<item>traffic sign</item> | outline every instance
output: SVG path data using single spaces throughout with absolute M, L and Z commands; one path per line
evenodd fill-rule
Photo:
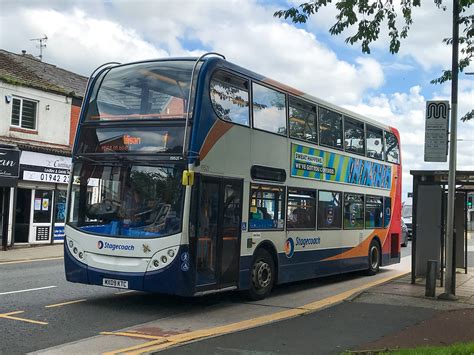
M 425 133 L 424 160 L 426 162 L 447 162 L 448 138 L 449 106 L 449 101 L 426 101 Z

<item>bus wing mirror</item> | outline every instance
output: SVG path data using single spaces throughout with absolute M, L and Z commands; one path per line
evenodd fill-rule
M 192 186 L 194 183 L 194 171 L 183 170 L 182 181 L 182 185 L 187 186 Z

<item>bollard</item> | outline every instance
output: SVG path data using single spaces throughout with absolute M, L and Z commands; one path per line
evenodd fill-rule
M 436 280 L 438 261 L 434 260 L 428 260 L 427 263 L 426 283 L 425 294 L 426 297 L 435 297 L 436 295 Z

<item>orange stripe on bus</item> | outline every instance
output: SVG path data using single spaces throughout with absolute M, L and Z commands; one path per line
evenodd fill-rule
M 217 120 L 212 127 L 207 136 L 204 142 L 200 152 L 200 159 L 203 160 L 207 155 L 212 148 L 221 137 L 229 130 L 234 126 L 229 123 L 225 122 L 221 120 Z

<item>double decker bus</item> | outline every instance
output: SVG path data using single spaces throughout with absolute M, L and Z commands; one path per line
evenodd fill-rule
M 198 58 L 180 58 L 144 61 L 127 64 L 108 64 L 98 68 L 90 77 L 82 109 L 73 151 L 73 163 L 68 196 L 68 215 L 65 230 L 65 269 L 67 281 L 185 296 L 192 296 L 228 290 L 245 290 L 252 299 L 265 298 L 276 284 L 360 270 L 375 275 L 380 267 L 400 262 L 401 212 L 401 186 L 402 172 L 398 130 L 311 96 L 231 63 L 217 53 L 209 53 Z

